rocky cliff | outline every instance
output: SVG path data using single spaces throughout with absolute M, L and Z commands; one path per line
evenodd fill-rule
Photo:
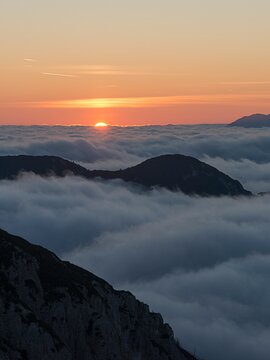
M 174 337 L 170 326 L 163 322 L 161 315 L 150 312 L 148 306 L 140 302 L 129 292 L 115 290 L 106 282 L 91 273 L 69 263 L 62 261 L 49 251 L 41 247 L 33 245 L 0 229 L 0 360 L 129 360 L 194 360 L 196 359 L 180 347 Z

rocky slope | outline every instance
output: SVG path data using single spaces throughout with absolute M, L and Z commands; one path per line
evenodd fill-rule
M 0 229 L 0 360 L 7 360 L 143 360 L 195 360 L 195 358 L 182 349 L 175 340 L 171 328 L 163 322 L 161 315 L 150 312 L 148 306 L 140 302 L 129 292 L 114 290 L 107 282 L 84 270 L 69 263 L 62 261 L 49 251 L 41 247 L 33 245 Z
M 239 181 L 233 179 L 209 165 L 192 157 L 176 154 L 174 155 L 164 155 L 149 159 L 133 167 L 122 170 L 115 171 L 97 170 L 90 171 L 81 166 L 69 161 L 53 156 L 4 156 L 0 157 L 0 179 L 11 179 L 15 178 L 22 172 L 31 172 L 43 176 L 51 176 L 49 175 L 63 176 L 71 174 L 77 176 L 81 176 L 88 179 L 101 178 L 105 180 L 116 179 L 120 179 L 140 185 L 147 189 L 155 187 L 163 187 L 173 191 L 180 191 L 191 195 L 212 196 L 231 195 L 229 196 L 247 195 L 251 194 L 243 188 Z
M 263 114 L 254 114 L 252 115 L 246 116 L 239 119 L 228 125 L 231 126 L 235 126 L 249 128 L 253 128 L 270 127 L 270 114 L 267 115 Z

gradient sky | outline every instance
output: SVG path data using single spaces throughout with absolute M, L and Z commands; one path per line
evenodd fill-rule
M 269 45 L 270 27 L 270 0 L 189 0 L 135 0 L 8 0 L 0 2 L 0 41 L 1 47 L 0 70 L 0 124 L 77 124 L 90 125 L 102 121 L 112 124 L 127 125 L 181 123 L 206 123 L 229 122 L 240 116 L 256 112 L 270 113 L 270 49 Z

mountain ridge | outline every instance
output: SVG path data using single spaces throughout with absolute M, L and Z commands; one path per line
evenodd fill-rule
M 61 177 L 68 175 L 80 176 L 89 179 L 100 178 L 104 180 L 120 179 L 126 182 L 137 184 L 147 189 L 151 189 L 157 187 L 163 187 L 172 191 L 181 191 L 186 194 L 190 195 L 211 196 L 217 196 L 226 195 L 230 196 L 251 195 L 249 191 L 245 190 L 240 182 L 232 178 L 213 167 L 193 157 L 177 154 L 169 154 L 159 156 L 146 160 L 135 166 L 124 169 L 114 171 L 106 170 L 89 170 L 73 162 L 54 156 L 32 156 L 28 155 L 8 156 L 0 156 L 0 180 L 7 179 L 15 179 L 21 172 L 30 172 L 42 176 L 49 176 L 53 175 Z

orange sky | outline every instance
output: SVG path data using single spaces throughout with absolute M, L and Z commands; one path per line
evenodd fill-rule
M 9 0 L 0 4 L 1 21 L 0 26 L 1 55 L 0 62 L 0 124 L 77 124 L 90 125 L 100 121 L 112 124 L 127 125 L 180 123 L 208 123 L 229 122 L 240 116 L 256 112 L 270 113 L 270 49 L 269 45 L 270 24 L 268 17 L 270 10 L 270 2 L 265 0 L 190 1 L 174 0 L 139 0 L 135 2 L 124 0 L 76 0 L 27 0 Z

